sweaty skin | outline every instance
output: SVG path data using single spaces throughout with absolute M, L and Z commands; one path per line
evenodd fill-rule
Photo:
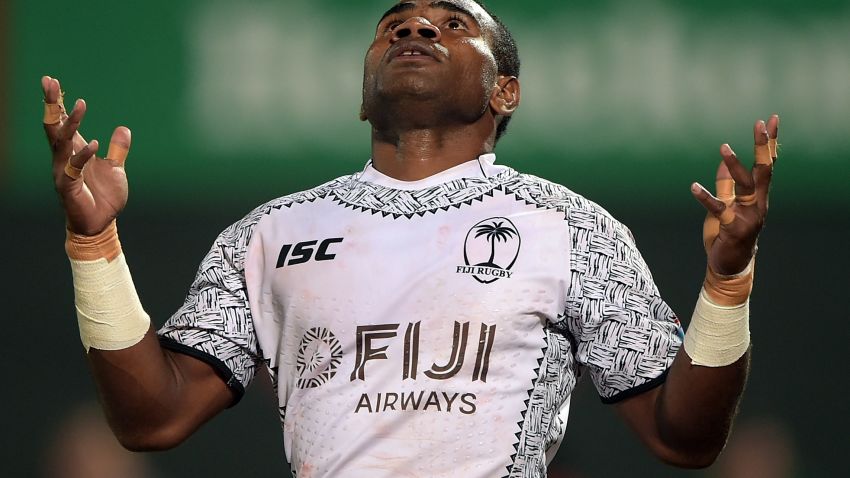
M 374 167 L 387 176 L 404 181 L 418 180 L 460 164 L 494 149 L 497 124 L 515 111 L 521 101 L 519 79 L 499 74 L 490 46 L 496 23 L 477 3 L 467 0 L 430 1 L 414 0 L 393 6 L 377 25 L 375 37 L 365 56 L 362 117 L 372 125 L 372 155 Z M 174 447 L 232 402 L 234 396 L 210 366 L 190 356 L 163 350 L 152 328 L 140 343 L 128 349 L 107 352 L 94 349 L 87 355 L 109 423 L 124 446 L 135 451 Z M 748 375 L 749 352 L 732 365 L 715 368 L 695 366 L 681 348 L 663 385 L 616 404 L 617 411 L 654 454 L 668 463 L 686 467 L 703 467 L 712 463 L 724 445 Z M 97 157 L 98 141 L 86 142 L 78 131 L 86 111 L 85 101 L 77 100 L 70 114 L 62 114 L 58 123 L 44 125 L 53 155 L 54 182 L 66 213 L 67 227 L 76 234 L 94 235 L 102 231 L 123 209 L 127 200 L 127 179 L 122 165 Z M 766 215 L 772 165 L 758 164 L 750 170 L 741 164 L 728 145 L 722 145 L 720 173 L 734 178 L 737 197 L 755 196 L 755 201 L 725 203 L 694 182 L 690 191 L 712 216 L 734 213 L 734 218 L 721 224 L 717 236 L 707 251 L 709 268 L 719 274 L 728 275 L 743 271 L 754 255 L 756 241 Z M 780 120 L 775 116 L 755 124 L 754 136 L 757 146 L 776 140 Z M 57 104 L 61 89 L 58 80 L 45 76 L 42 81 L 46 104 Z M 110 142 L 129 149 L 131 138 L 128 128 L 117 127 Z M 82 176 L 75 179 L 63 173 L 68 160 L 75 169 L 86 167 Z M 407 51 L 419 54 L 398 56 Z

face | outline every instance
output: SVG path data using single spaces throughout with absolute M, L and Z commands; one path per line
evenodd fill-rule
M 374 40 L 366 54 L 363 91 L 363 113 L 378 129 L 384 121 L 397 122 L 411 115 L 426 114 L 444 115 L 447 121 L 477 119 L 484 113 L 496 83 L 497 74 L 496 63 L 490 47 L 490 39 L 495 29 L 495 21 L 476 3 L 469 0 L 416 0 L 402 2 L 390 8 L 378 23 Z

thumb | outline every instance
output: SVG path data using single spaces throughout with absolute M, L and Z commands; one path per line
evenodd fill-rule
M 131 144 L 131 132 L 127 127 L 119 126 L 114 131 L 111 138 L 107 154 L 104 159 L 112 161 L 118 166 L 123 167 L 127 157 Z

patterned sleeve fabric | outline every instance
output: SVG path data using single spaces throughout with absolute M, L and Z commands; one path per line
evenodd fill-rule
M 683 339 L 681 325 L 673 312 L 660 296 L 648 268 L 636 247 L 630 231 L 595 203 L 583 200 L 567 210 L 568 225 L 571 229 L 570 260 L 570 274 L 565 321 L 569 332 L 575 342 L 575 355 L 579 364 L 588 370 L 603 402 L 613 403 L 638 394 L 662 383 Z
M 158 332 L 163 347 L 192 356 L 210 364 L 225 381 L 236 396 L 235 405 L 244 393 L 244 389 L 253 378 L 256 366 L 261 356 L 254 329 L 246 291 L 244 268 L 245 256 L 249 239 L 257 220 L 257 214 L 251 214 L 241 221 L 234 224 L 221 233 L 202 262 L 184 303 Z

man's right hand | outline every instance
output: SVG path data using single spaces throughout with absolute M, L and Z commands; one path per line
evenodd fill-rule
M 117 156 L 104 158 L 96 156 L 99 145 L 97 140 L 86 142 L 78 131 L 86 112 L 86 102 L 81 99 L 76 101 L 70 114 L 66 114 L 63 107 L 57 124 L 43 124 L 53 156 L 52 167 L 55 187 L 61 198 L 67 219 L 67 227 L 74 233 L 91 236 L 102 232 L 124 208 L 128 197 L 128 185 L 123 163 L 131 142 L 131 131 L 122 125 L 115 129 L 111 138 L 108 156 Z M 54 105 L 60 102 L 61 86 L 57 79 L 46 76 L 41 79 L 44 95 L 46 105 Z

